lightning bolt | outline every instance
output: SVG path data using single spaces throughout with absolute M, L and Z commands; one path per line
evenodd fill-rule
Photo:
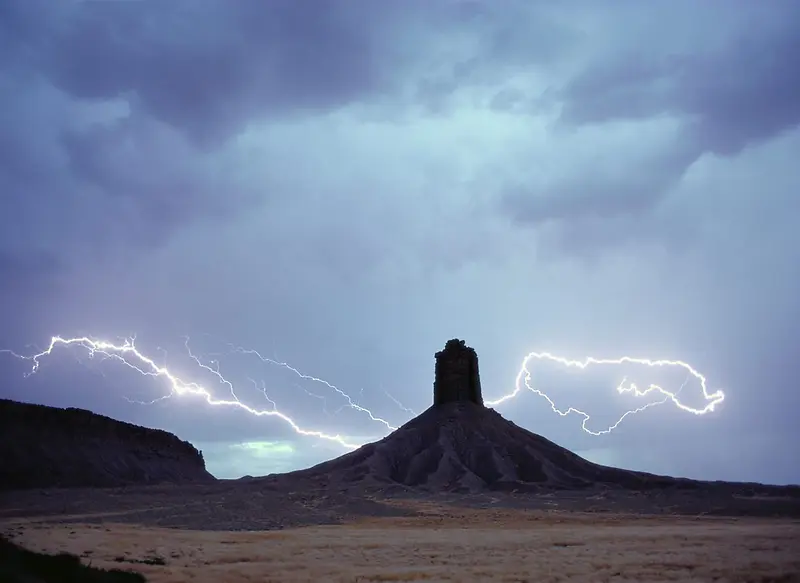
M 384 390 L 384 394 L 392 401 L 393 401 L 396 406 L 405 412 L 410 414 L 413 416 L 417 415 L 415 411 L 405 406 L 396 398 L 391 394 L 388 391 Z
M 391 431 L 398 429 L 384 418 L 376 416 L 368 409 L 360 405 L 349 395 L 335 385 L 323 379 L 310 375 L 301 372 L 296 368 L 286 363 L 264 356 L 258 351 L 254 349 L 248 349 L 228 343 L 228 345 L 233 353 L 255 356 L 263 362 L 281 367 L 293 373 L 300 378 L 321 384 L 334 391 L 346 400 L 346 406 L 359 412 L 364 413 L 373 421 L 381 424 Z M 317 394 L 312 396 L 319 397 Z
M 267 393 L 265 382 L 262 379 L 260 386 L 253 378 L 247 378 L 253 385 L 256 389 L 261 391 L 265 398 L 272 406 L 273 410 L 277 410 L 277 405 L 275 401 L 271 399 Z
M 681 410 L 697 415 L 702 415 L 712 411 L 726 397 L 722 391 L 709 392 L 706 378 L 689 364 L 679 360 L 655 360 L 625 356 L 615 359 L 588 357 L 581 361 L 558 356 L 548 352 L 531 352 L 525 358 L 517 375 L 514 390 L 496 400 L 484 402 L 489 406 L 496 406 L 516 398 L 525 388 L 545 399 L 555 413 L 563 417 L 574 413 L 582 418 L 581 430 L 596 436 L 611 433 L 628 416 L 671 401 Z M 609 365 L 636 364 L 651 367 L 680 367 L 686 371 L 686 379 L 676 392 L 672 392 L 654 383 L 643 389 L 623 378 L 616 388 L 619 394 L 630 393 L 637 397 L 644 397 L 652 393 L 660 394 L 662 398 L 625 412 L 614 424 L 603 430 L 595 431 L 588 428 L 590 414 L 573 407 L 561 411 L 548 395 L 531 384 L 530 362 L 535 360 L 554 362 L 563 366 L 584 370 L 593 365 Z M 32 355 L 22 355 L 10 350 L 0 351 L 33 363 L 26 377 L 38 372 L 42 358 L 50 355 L 59 346 L 79 346 L 87 351 L 90 359 L 99 356 L 104 360 L 112 359 L 145 376 L 166 379 L 171 392 L 148 403 L 126 399 L 132 403 L 150 404 L 170 398 L 174 395 L 192 395 L 202 397 L 208 405 L 240 408 L 255 416 L 278 417 L 300 435 L 334 442 L 348 449 L 354 449 L 362 445 L 350 442 L 341 436 L 302 428 L 289 416 L 279 410 L 276 403 L 268 396 L 264 381 L 260 385 L 252 378 L 248 379 L 273 407 L 265 410 L 253 408 L 242 402 L 237 395 L 233 383 L 224 377 L 220 369 L 218 359 L 206 364 L 190 350 L 188 337 L 185 337 L 185 346 L 188 354 L 195 364 L 216 378 L 218 382 L 228 388 L 231 399 L 216 399 L 207 388 L 195 382 L 187 382 L 140 351 L 135 345 L 135 336 L 118 344 L 85 336 L 70 338 L 53 336 L 47 348 Z M 346 403 L 332 415 L 347 407 L 366 414 L 373 421 L 381 424 L 391 431 L 397 429 L 386 420 L 375 415 L 335 385 L 323 379 L 303 373 L 288 363 L 266 357 L 257 351 L 228 344 L 232 352 L 255 356 L 265 363 L 276 365 L 290 371 L 299 378 L 322 384 L 344 398 Z M 698 379 L 706 402 L 703 408 L 693 408 L 681 402 L 678 396 L 691 378 Z M 403 405 L 389 393 L 383 391 L 399 408 L 413 415 L 413 411 Z M 326 398 L 304 390 L 308 395 L 322 400 L 327 412 Z
M 266 416 L 279 418 L 292 428 L 299 435 L 330 441 L 349 449 L 355 449 L 361 445 L 350 442 L 340 435 L 329 434 L 321 431 L 304 429 L 290 417 L 277 409 L 274 402 L 262 391 L 267 400 L 272 403 L 273 408 L 266 410 L 256 409 L 245 404 L 236 396 L 234 385 L 221 374 L 217 365 L 213 367 L 203 363 L 189 350 L 189 356 L 201 367 L 216 377 L 219 382 L 229 388 L 232 399 L 216 399 L 207 388 L 195 382 L 188 382 L 183 380 L 163 365 L 159 365 L 151 358 L 139 351 L 135 344 L 135 337 L 118 344 L 86 337 L 63 338 L 59 336 L 53 336 L 47 348 L 35 354 L 27 356 L 8 350 L 0 351 L 34 363 L 26 376 L 34 374 L 39 370 L 42 358 L 50 355 L 59 346 L 79 346 L 86 350 L 91 358 L 99 355 L 106 359 L 112 359 L 145 376 L 166 379 L 171 392 L 160 400 L 176 395 L 193 395 L 203 398 L 209 405 L 239 408 L 258 417 Z M 188 339 L 186 343 L 188 350 Z
M 322 402 L 322 409 L 324 414 L 329 417 L 332 417 L 338 414 L 344 408 L 342 407 L 332 413 L 328 410 L 327 398 L 323 395 L 320 395 L 316 393 L 310 391 L 298 384 L 294 383 L 295 388 L 304 392 L 309 396 Z
M 293 383 L 294 388 L 305 393 L 309 396 L 322 402 L 322 410 L 325 415 L 332 418 L 349 406 L 346 404 L 338 408 L 332 412 L 328 410 L 328 400 L 325 396 L 309 391 L 304 387 L 297 383 Z M 236 352 L 245 353 L 245 349 L 237 347 L 230 343 L 224 342 L 230 348 L 227 353 L 216 352 L 206 353 L 206 356 L 222 356 L 225 354 L 231 354 Z M 259 384 L 252 378 L 247 379 L 253 384 L 256 389 L 261 391 L 267 400 L 274 405 L 274 403 L 268 395 L 262 379 L 260 389 Z M 185 347 L 190 356 L 197 362 L 199 357 L 193 355 L 188 345 L 189 338 L 184 336 L 185 342 Z M 219 365 L 219 360 L 213 359 L 208 361 L 218 369 Z M 210 334 L 204 333 L 204 336 L 214 337 Z M 315 377 L 310 377 L 312 381 Z M 202 363 L 198 362 L 202 367 Z M 275 359 L 278 358 L 276 354 Z
M 721 389 L 711 393 L 708 390 L 706 377 L 684 361 L 663 359 L 655 360 L 625 356 L 615 359 L 588 357 L 581 361 L 558 356 L 548 352 L 531 352 L 524 359 L 516 378 L 515 387 L 513 391 L 493 401 L 486 401 L 485 404 L 493 407 L 515 398 L 525 388 L 543 398 L 549 403 L 552 411 L 563 417 L 572 414 L 582 417 L 581 429 L 594 436 L 607 434 L 616 429 L 626 417 L 643 411 L 649 408 L 672 401 L 679 409 L 697 415 L 703 415 L 714 410 L 715 406 L 724 400 L 725 396 Z M 637 364 L 652 367 L 679 367 L 687 371 L 687 378 L 677 391 L 672 392 L 656 384 L 651 384 L 645 389 L 639 389 L 635 383 L 628 383 L 624 377 L 616 389 L 619 394 L 631 393 L 637 397 L 643 397 L 651 393 L 658 393 L 664 397 L 660 400 L 648 403 L 637 408 L 627 411 L 613 424 L 604 430 L 594 431 L 588 428 L 587 424 L 591 418 L 589 414 L 573 407 L 563 410 L 557 408 L 554 402 L 546 393 L 531 385 L 531 373 L 528 366 L 532 360 L 549 361 L 568 367 L 584 370 L 593 365 L 610 365 Z M 684 404 L 677 398 L 691 377 L 697 379 L 700 383 L 706 404 L 701 410 Z

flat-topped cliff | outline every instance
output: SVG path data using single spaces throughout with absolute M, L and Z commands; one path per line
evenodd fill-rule
M 59 408 L 0 399 L 0 490 L 61 487 L 108 487 L 139 484 L 210 482 L 216 480 L 206 469 L 202 454 L 191 444 L 166 431 L 142 427 L 76 408 Z

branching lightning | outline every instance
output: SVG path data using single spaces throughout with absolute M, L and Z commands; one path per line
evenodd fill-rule
M 417 414 L 415 411 L 409 408 L 404 405 L 397 399 L 391 394 L 388 391 L 384 390 L 384 394 L 399 408 L 405 412 L 415 417 Z
M 628 416 L 671 401 L 681 410 L 697 415 L 703 415 L 712 411 L 726 398 L 722 391 L 709 392 L 706 377 L 684 361 L 676 360 L 654 360 L 625 356 L 614 359 L 588 357 L 583 360 L 573 360 L 546 352 L 531 352 L 524 359 L 511 392 L 495 400 L 484 401 L 487 406 L 497 406 L 515 398 L 526 389 L 545 399 L 555 413 L 563 417 L 574 414 L 582 418 L 581 429 L 595 436 L 611 433 Z M 587 426 L 591 418 L 589 414 L 576 408 L 559 409 L 551 397 L 531 383 L 532 374 L 529 367 L 532 361 L 548 361 L 569 368 L 584 370 L 591 366 L 641 365 L 653 368 L 678 367 L 686 372 L 686 381 L 674 392 L 653 383 L 643 389 L 623 378 L 616 388 L 618 394 L 630 394 L 640 399 L 654 393 L 662 397 L 624 413 L 615 423 L 603 430 L 592 430 Z M 218 359 L 205 363 L 189 348 L 189 338 L 184 338 L 186 351 L 195 364 L 212 376 L 229 391 L 231 398 L 219 399 L 198 382 L 186 382 L 167 368 L 166 364 L 161 365 L 138 349 L 133 338 L 116 343 L 91 338 L 86 336 L 70 338 L 54 336 L 47 348 L 31 355 L 22 355 L 10 350 L 0 351 L 33 363 L 26 377 L 38 372 L 42 360 L 60 346 L 76 346 L 84 349 L 90 357 L 114 360 L 145 376 L 164 379 L 169 385 L 169 393 L 146 403 L 127 399 L 130 403 L 152 404 L 175 396 L 190 395 L 201 397 L 208 405 L 238 408 L 258 417 L 266 416 L 279 418 L 291 427 L 297 434 L 337 443 L 348 449 L 358 448 L 361 444 L 351 442 L 340 435 L 302 427 L 287 414 L 279 410 L 277 403 L 268 395 L 265 382 L 247 378 L 253 387 L 262 393 L 266 401 L 271 405 L 271 409 L 257 409 L 246 404 L 237 396 L 234 384 L 222 374 Z M 385 419 L 374 414 L 334 384 L 320 378 L 306 374 L 285 362 L 263 356 L 259 351 L 228 344 L 231 353 L 255 356 L 262 362 L 286 369 L 301 379 L 321 384 L 343 398 L 346 402 L 337 411 L 329 412 L 326 397 L 309 391 L 295 383 L 295 387 L 322 401 L 324 412 L 332 417 L 347 407 L 364 414 L 390 431 L 397 429 Z M 699 381 L 706 404 L 701 409 L 688 406 L 680 400 L 680 393 L 691 379 Z M 402 410 L 411 415 L 416 414 L 385 390 L 387 397 Z
M 348 449 L 354 449 L 362 445 L 350 442 L 340 435 L 329 434 L 321 431 L 301 428 L 290 416 L 276 409 L 274 402 L 263 391 L 266 398 L 273 404 L 273 408 L 266 410 L 256 409 L 245 404 L 236 396 L 233 384 L 220 373 L 218 367 L 212 367 L 203 363 L 190 352 L 190 356 L 200 366 L 212 374 L 229 389 L 232 399 L 216 399 L 207 388 L 195 382 L 184 381 L 165 366 L 158 365 L 153 359 L 140 352 L 135 345 L 135 339 L 128 339 L 118 344 L 86 337 L 64 338 L 55 335 L 46 349 L 28 357 L 9 350 L 4 351 L 19 358 L 33 362 L 32 368 L 26 376 L 36 373 L 39 369 L 41 359 L 51 354 L 58 345 L 67 346 L 75 345 L 83 348 L 88 352 L 90 357 L 100 356 L 115 360 L 145 376 L 163 378 L 169 383 L 170 393 L 161 399 L 169 398 L 173 395 L 192 395 L 202 397 L 208 405 L 217 406 L 236 407 L 258 417 L 267 416 L 279 418 L 289 425 L 297 434 L 335 442 Z
M 697 415 L 703 415 L 714 410 L 715 406 L 724 400 L 725 395 L 720 389 L 711 394 L 708 390 L 706 377 L 685 362 L 678 360 L 654 360 L 625 356 L 615 359 L 609 359 L 588 357 L 581 361 L 569 359 L 546 352 L 531 352 L 525 357 L 516 378 L 515 387 L 513 391 L 493 401 L 485 401 L 486 405 L 493 406 L 499 405 L 514 398 L 525 388 L 542 397 L 549 403 L 552 410 L 561 416 L 566 416 L 574 413 L 582 418 L 581 427 L 583 431 L 596 436 L 607 434 L 616 429 L 623 420 L 630 415 L 641 412 L 649 408 L 671 401 L 681 410 Z M 592 365 L 610 365 L 635 364 L 651 367 L 679 367 L 687 371 L 687 379 L 676 392 L 669 391 L 656 384 L 651 384 L 645 389 L 639 389 L 636 384 L 630 383 L 624 378 L 616 388 L 618 394 L 631 393 L 637 397 L 643 397 L 651 393 L 658 393 L 664 397 L 660 400 L 648 403 L 637 408 L 626 411 L 614 424 L 603 430 L 595 431 L 586 427 L 591 417 L 585 412 L 573 407 L 563 410 L 557 408 L 554 402 L 546 393 L 531 385 L 531 373 L 528 366 L 532 360 L 549 361 L 565 366 L 583 370 Z M 693 408 L 681 402 L 678 397 L 690 378 L 693 377 L 699 381 L 706 404 L 702 409 Z
M 279 360 L 276 354 L 271 358 L 265 357 L 258 350 L 244 348 L 228 342 L 223 342 L 229 349 L 227 354 L 255 355 L 262 363 L 272 364 L 288 370 L 300 378 L 321 384 L 333 390 L 346 400 L 345 404 L 332 411 L 329 410 L 327 397 L 310 391 L 295 382 L 293 386 L 309 396 L 322 402 L 324 414 L 329 417 L 334 417 L 345 409 L 349 408 L 368 415 L 371 420 L 381 424 L 391 431 L 398 428 L 388 423 L 385 419 L 376 416 L 370 411 L 364 407 L 360 406 L 358 402 L 338 387 L 323 379 L 303 373 L 286 362 Z M 387 397 L 391 400 L 404 412 L 415 414 L 411 410 L 405 407 L 393 396 L 386 392 Z M 185 347 L 190 356 L 201 366 L 203 366 L 192 353 L 188 344 L 189 338 L 185 336 Z M 211 363 L 218 366 L 219 360 L 212 360 Z M 359 398 L 363 395 L 363 387 L 360 391 Z M 219 356 L 223 353 L 213 353 Z M 212 336 L 206 332 L 205 336 Z
M 290 371 L 300 378 L 321 384 L 331 389 L 344 398 L 347 402 L 347 406 L 359 412 L 367 414 L 372 421 L 382 424 L 391 431 L 398 429 L 385 419 L 376 416 L 368 409 L 363 407 L 353 400 L 352 397 L 335 385 L 323 379 L 300 372 L 299 370 L 285 362 L 281 362 L 264 356 L 258 351 L 253 349 L 249 349 L 229 344 L 232 352 L 248 355 L 254 355 L 263 362 L 278 366 Z
M 262 393 L 267 401 L 273 406 L 273 410 L 277 410 L 277 403 L 269 397 L 266 391 L 265 383 L 262 379 L 260 386 L 256 381 L 256 380 L 248 377 L 248 381 L 252 383 L 254 387 Z

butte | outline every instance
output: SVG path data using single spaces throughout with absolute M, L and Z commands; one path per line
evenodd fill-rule
M 387 491 L 397 487 L 434 492 L 470 493 L 485 491 L 507 491 L 526 492 L 548 490 L 571 490 L 619 488 L 633 490 L 645 490 L 668 487 L 694 489 L 700 482 L 608 467 L 593 463 L 541 436 L 518 426 L 483 404 L 477 353 L 462 340 L 452 338 L 435 357 L 435 378 L 433 386 L 433 404 L 425 411 L 379 441 L 365 445 L 352 452 L 310 468 L 274 477 L 281 480 L 289 478 L 347 490 L 352 488 Z

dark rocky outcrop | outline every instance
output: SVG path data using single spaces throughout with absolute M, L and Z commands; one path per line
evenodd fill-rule
M 447 342 L 443 350 L 435 354 L 434 404 L 439 405 L 451 402 L 469 402 L 483 406 L 483 401 L 479 373 L 477 352 L 466 345 L 464 340 L 452 339 Z
M 368 487 L 395 484 L 431 491 L 471 492 L 494 490 L 582 489 L 602 484 L 632 489 L 647 489 L 682 484 L 690 486 L 691 482 L 597 465 L 542 437 L 526 430 L 501 417 L 497 412 L 468 401 L 461 401 L 434 405 L 380 441 L 366 445 L 353 452 L 311 468 L 286 475 L 295 477 L 321 478 L 330 483 L 338 483 L 345 487 L 358 483 Z
M 800 486 L 775 486 L 747 483 L 706 482 L 609 467 L 593 463 L 541 436 L 524 429 L 505 419 L 495 411 L 469 402 L 451 402 L 431 407 L 380 441 L 366 445 L 348 454 L 308 469 L 274 477 L 273 479 L 324 484 L 339 489 L 385 490 L 395 485 L 430 492 L 451 492 L 458 493 L 496 491 L 532 492 L 558 490 L 585 490 L 595 488 L 641 492 L 662 490 L 691 491 L 712 490 L 747 496 L 765 494 L 800 498 Z
M 145 428 L 76 408 L 65 409 L 0 399 L 0 490 L 60 487 L 105 487 L 140 484 L 209 482 L 215 479 L 206 469 L 202 455 L 194 446 L 165 431 Z
M 343 489 L 375 487 L 384 491 L 391 486 L 411 487 L 432 492 L 450 492 L 572 490 L 595 488 L 641 491 L 662 489 L 697 490 L 707 488 L 725 489 L 748 495 L 760 492 L 800 497 L 800 488 L 695 481 L 609 467 L 593 463 L 543 437 L 518 426 L 482 404 L 476 352 L 459 340 L 452 340 L 436 356 L 436 372 L 434 405 L 380 441 L 366 445 L 348 454 L 308 469 L 271 478 L 277 480 L 306 480 Z

